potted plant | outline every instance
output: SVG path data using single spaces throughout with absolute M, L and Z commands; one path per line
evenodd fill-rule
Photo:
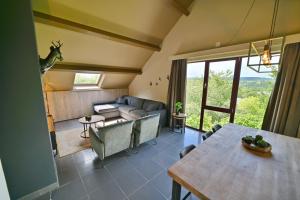
M 179 114 L 183 107 L 181 106 L 183 106 L 182 102 L 178 101 L 177 101 L 175 105 L 176 111 L 176 115 L 178 115 Z

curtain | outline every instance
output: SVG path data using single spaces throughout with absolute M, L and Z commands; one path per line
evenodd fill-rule
M 264 118 L 262 126 L 262 129 L 278 133 L 289 136 L 296 137 L 300 138 L 300 72 L 300 43 L 296 43 L 292 44 L 288 44 L 285 48 L 284 53 L 282 58 L 282 62 L 278 73 L 274 88 L 269 101 Z
M 183 103 L 183 113 L 185 110 L 185 97 L 186 81 L 187 61 L 186 59 L 182 59 L 180 60 L 176 60 L 172 61 L 171 72 L 169 83 L 168 94 L 167 105 L 168 111 L 169 125 L 170 127 L 172 123 L 172 119 L 171 115 L 175 112 L 175 105 L 177 101 L 179 101 Z

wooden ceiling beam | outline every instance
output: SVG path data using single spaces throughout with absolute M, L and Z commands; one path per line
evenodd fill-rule
M 103 30 L 101 29 L 89 26 L 75 22 L 51 15 L 36 11 L 33 11 L 34 16 L 36 22 L 48 25 L 50 25 L 70 30 L 82 33 L 93 35 L 101 36 L 108 39 L 115 41 L 120 42 L 131 45 L 144 48 L 155 51 L 160 51 L 161 47 L 158 45 L 146 42 L 132 38 L 121 35 Z
M 181 11 L 184 15 L 188 16 L 190 13 L 189 8 L 193 1 L 194 0 L 173 0 L 173 3 L 176 8 Z
M 122 67 L 103 65 L 88 64 L 82 63 L 70 63 L 65 62 L 61 63 L 57 63 L 49 70 L 52 71 L 76 71 L 81 72 L 79 71 L 92 72 L 100 72 L 117 73 L 136 74 L 142 74 L 142 70 L 140 69 L 134 68 Z

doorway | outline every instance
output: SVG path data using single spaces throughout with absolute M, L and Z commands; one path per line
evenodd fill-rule
M 186 98 L 187 126 L 202 131 L 209 131 L 213 125 L 218 123 L 222 125 L 230 122 L 234 122 L 234 118 L 236 106 L 239 83 L 239 80 L 241 68 L 241 58 L 232 58 L 228 59 L 216 60 L 201 62 L 189 63 L 187 70 L 187 81 Z
M 264 113 L 268 104 L 268 101 L 274 86 L 278 70 L 278 65 L 272 67 L 275 69 L 263 73 L 259 73 L 251 69 L 247 65 L 247 57 L 239 57 L 226 59 L 205 61 L 189 63 L 187 69 L 186 104 L 186 112 L 187 116 L 186 125 L 191 128 L 202 131 L 209 131 L 213 125 L 218 124 L 224 125 L 229 122 L 260 129 L 263 119 Z

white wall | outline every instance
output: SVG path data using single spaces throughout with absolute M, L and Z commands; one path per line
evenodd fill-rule
M 124 95 L 128 95 L 128 89 L 107 89 L 105 90 L 94 90 L 72 91 L 57 91 L 47 92 L 47 96 L 50 113 L 53 117 L 55 122 L 66 120 L 73 119 L 93 114 L 93 110 L 92 105 L 95 103 L 99 103 L 115 101 L 119 97 Z

